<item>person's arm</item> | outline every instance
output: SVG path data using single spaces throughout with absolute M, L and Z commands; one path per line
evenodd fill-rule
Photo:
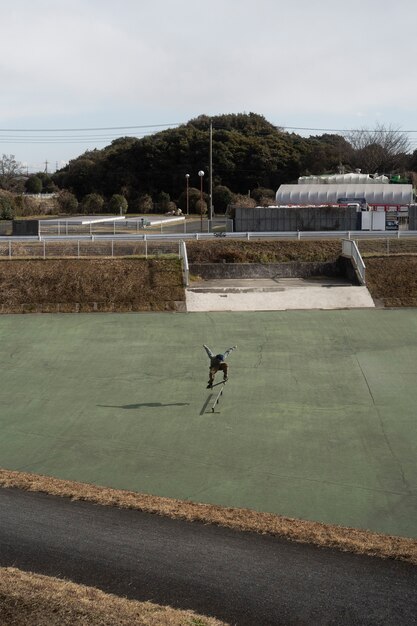
M 229 354 L 238 347 L 236 345 L 234 346 L 229 348 L 225 351 L 224 355 L 224 359 L 226 359 Z
M 211 351 L 209 347 L 204 344 L 203 346 L 209 358 L 212 358 L 214 356 L 212 351 Z

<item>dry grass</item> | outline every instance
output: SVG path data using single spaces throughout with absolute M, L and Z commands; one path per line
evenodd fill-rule
M 290 518 L 278 515 L 253 511 L 248 509 L 228 508 L 215 505 L 196 503 L 85 484 L 38 475 L 7 470 L 0 470 L 0 486 L 18 488 L 31 491 L 43 492 L 62 497 L 93 502 L 97 504 L 137 510 L 192 522 L 197 521 L 231 528 L 238 531 L 247 531 L 277 536 L 301 543 L 307 543 L 370 556 L 398 559 L 417 565 L 417 540 L 381 534 L 364 530 Z
M 237 240 L 226 240 L 210 242 L 212 241 L 187 242 L 187 255 L 190 263 L 273 263 L 297 261 L 302 262 L 319 262 L 334 261 L 341 255 L 341 241 L 261 241 L 253 242 Z
M 367 286 L 373 298 L 379 301 L 386 307 L 417 307 L 417 256 L 390 256 L 388 257 L 375 257 L 365 258 Z
M 139 602 L 107 594 L 95 588 L 40 575 L 23 572 L 14 568 L 0 568 L 0 623 L 9 626 L 116 626 L 221 626 L 224 622 L 202 616 L 190 611 L 183 611 L 161 606 L 148 602 Z
M 37 259 L 17 260 L 0 260 L 0 312 L 5 313 L 36 312 L 80 312 L 99 311 L 103 312 L 146 311 L 176 310 L 177 303 L 185 300 L 180 264 L 178 260 L 158 259 L 99 259 L 67 259 L 41 260 Z

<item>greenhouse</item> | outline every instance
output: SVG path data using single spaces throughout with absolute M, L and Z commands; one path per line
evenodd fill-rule
M 276 194 L 276 206 L 285 206 L 344 205 L 357 203 L 375 208 L 393 208 L 408 207 L 413 201 L 412 184 L 390 184 L 382 183 L 370 184 L 366 183 L 328 184 L 309 183 L 311 184 L 284 184 L 280 186 Z

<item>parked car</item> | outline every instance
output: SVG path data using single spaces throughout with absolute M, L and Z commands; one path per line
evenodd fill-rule
M 399 224 L 398 220 L 387 220 L 386 223 L 386 230 L 398 230 L 399 226 Z

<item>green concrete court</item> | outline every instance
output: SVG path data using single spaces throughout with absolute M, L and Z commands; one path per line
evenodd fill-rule
M 0 316 L 0 338 L 2 347 L 0 401 L 0 467 L 195 501 L 242 507 L 417 538 L 417 310 L 392 310 L 295 311 L 256 313 L 13 315 Z M 231 375 L 217 413 L 212 413 L 206 399 L 213 393 L 206 389 L 208 360 L 202 348 L 204 342 L 218 351 L 236 343 L 239 349 L 230 356 Z

